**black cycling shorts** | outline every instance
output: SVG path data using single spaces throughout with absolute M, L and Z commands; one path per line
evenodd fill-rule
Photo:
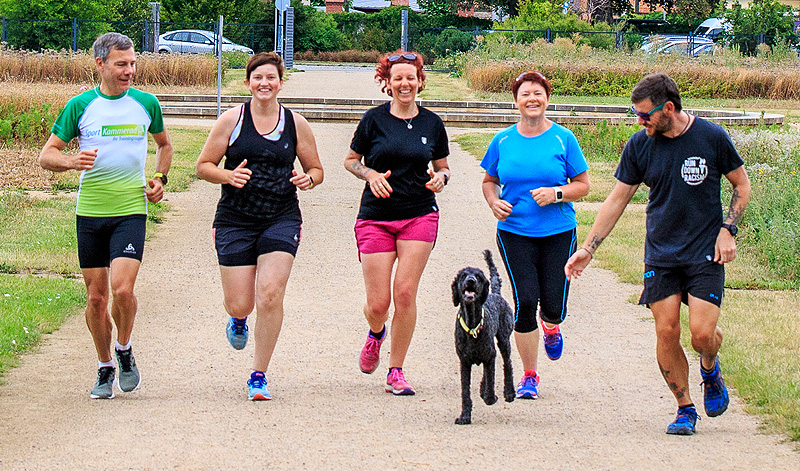
M 132 258 L 141 261 L 143 253 L 146 229 L 146 214 L 137 214 L 128 216 L 106 217 L 76 216 L 76 223 L 79 264 L 82 269 L 109 267 L 112 260 L 118 257 Z

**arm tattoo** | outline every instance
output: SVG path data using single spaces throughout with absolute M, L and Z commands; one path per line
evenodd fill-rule
M 738 189 L 734 188 L 732 192 L 731 199 L 728 212 L 728 216 L 731 220 L 732 224 L 738 224 L 743 214 L 743 208 L 740 208 L 739 205 L 740 195 Z
M 589 244 L 589 247 L 595 250 L 599 247 L 602 242 L 603 242 L 604 238 L 600 237 L 596 234 L 592 235 L 592 239 Z
M 372 169 L 365 166 L 359 161 L 354 161 L 350 168 L 353 174 L 361 179 L 366 180 L 365 176 L 367 172 Z

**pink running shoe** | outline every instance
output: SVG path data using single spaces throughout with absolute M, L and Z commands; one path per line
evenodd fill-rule
M 373 373 L 379 365 L 380 361 L 380 348 L 386 336 L 386 330 L 384 327 L 384 332 L 381 338 L 378 339 L 368 334 L 366 342 L 360 354 L 359 363 L 362 373 L 369 374 Z
M 405 379 L 402 369 L 394 367 L 396 368 L 391 368 L 387 376 L 387 385 L 384 391 L 393 393 L 395 395 L 415 395 L 415 391 Z

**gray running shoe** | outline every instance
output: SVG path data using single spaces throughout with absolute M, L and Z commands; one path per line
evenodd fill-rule
M 130 392 L 138 388 L 141 382 L 141 377 L 134 358 L 132 348 L 125 351 L 115 350 L 116 355 L 119 368 L 119 377 L 118 386 L 122 392 Z
M 109 399 L 114 398 L 114 392 L 113 388 L 116 381 L 115 368 L 111 367 L 103 367 L 98 369 L 97 381 L 92 390 L 89 396 L 93 399 Z

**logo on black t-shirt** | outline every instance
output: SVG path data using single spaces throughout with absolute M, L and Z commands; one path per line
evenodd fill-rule
M 701 184 L 708 175 L 708 168 L 705 159 L 700 157 L 689 157 L 684 162 L 681 169 L 681 175 L 684 181 L 688 184 L 694 186 Z

